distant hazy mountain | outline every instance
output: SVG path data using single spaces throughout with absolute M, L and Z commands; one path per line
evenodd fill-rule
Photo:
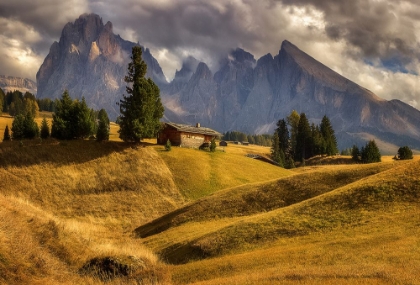
M 89 105 L 96 109 L 105 108 L 109 114 L 114 120 L 120 111 L 116 104 L 125 92 L 125 86 L 124 77 L 127 73 L 127 67 L 130 60 L 131 50 L 135 43 L 124 40 L 118 35 L 113 34 L 112 23 L 108 22 L 104 25 L 101 18 L 95 14 L 83 14 L 75 22 L 66 24 L 62 32 L 59 42 L 53 43 L 48 54 L 36 75 L 38 88 L 38 98 L 59 98 L 66 88 L 74 99 L 84 96 Z M 165 84 L 166 80 L 158 63 L 148 49 L 143 49 L 143 58 L 148 66 L 147 76 L 152 78 L 158 84 Z
M 0 75 L 0 87 L 6 94 L 6 92 L 18 90 L 22 92 L 22 93 L 29 92 L 33 94 L 37 94 L 37 87 L 35 82 L 29 79 L 25 78 L 16 77 L 10 76 Z
M 350 147 L 354 144 L 360 145 L 369 139 L 376 139 L 381 149 L 390 152 L 396 152 L 396 146 L 408 145 L 420 150 L 420 111 L 398 100 L 387 101 L 340 75 L 300 50 L 288 41 L 284 41 L 278 54 L 274 56 L 268 54 L 256 60 L 252 54 L 241 49 L 234 50 L 221 61 L 219 70 L 213 73 L 206 64 L 191 57 L 187 58 L 171 83 L 167 83 L 158 62 L 150 53 L 148 49 L 144 49 L 143 58 L 148 66 L 147 76 L 151 77 L 160 87 L 165 110 L 164 120 L 192 124 L 199 123 L 222 132 L 234 130 L 250 133 L 272 133 L 278 120 L 287 116 L 294 109 L 300 113 L 304 111 L 311 122 L 318 123 L 325 114 L 330 118 L 337 135 L 340 148 Z M 37 73 L 38 97 L 59 98 L 64 89 L 68 89 L 72 97 L 79 98 L 83 95 L 91 107 L 106 109 L 113 120 L 119 113 L 116 103 L 125 92 L 124 77 L 127 73 L 127 67 L 133 43 L 113 34 L 110 21 L 104 25 L 101 18 L 94 14 L 80 16 L 74 23 L 69 23 L 64 27 L 59 43 L 55 42 L 51 47 L 50 52 Z

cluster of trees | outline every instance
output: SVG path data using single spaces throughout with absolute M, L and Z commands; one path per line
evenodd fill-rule
M 104 109 L 96 112 L 88 107 L 84 98 L 81 101 L 72 99 L 66 90 L 61 99 L 56 101 L 56 111 L 53 115 L 51 130 L 45 116 L 40 128 L 35 121 L 36 113 L 31 111 L 30 109 L 26 110 L 25 114 L 16 114 L 12 124 L 11 133 L 7 125 L 4 134 L 4 140 L 8 140 L 12 139 L 17 140 L 38 138 L 36 137 L 47 138 L 50 136 L 59 139 L 82 139 L 87 138 L 96 134 L 97 141 L 109 140 L 109 128 L 110 124 L 108 116 Z
M 60 100 L 57 100 L 55 104 L 55 110 L 53 117 L 51 131 L 51 136 L 55 138 L 68 140 L 75 139 L 84 139 L 96 135 L 96 139 L 100 141 L 109 139 L 109 128 L 110 122 L 106 112 L 103 108 L 98 112 L 96 112 L 92 109 L 88 107 L 84 98 L 80 101 L 76 99 L 72 100 L 67 90 L 63 94 Z
M 10 92 L 4 93 L 0 88 L 0 114 L 3 112 L 8 112 L 12 116 L 23 115 L 25 116 L 27 112 L 31 112 L 33 116 L 38 116 L 39 108 L 35 96 L 29 92 L 23 93 L 17 90 Z
M 351 154 L 354 161 L 357 161 L 365 163 L 369 163 L 380 162 L 381 160 L 381 154 L 374 140 L 370 140 L 368 143 L 359 150 L 359 148 L 355 145 L 353 146 Z
M 294 167 L 294 161 L 299 161 L 304 162 L 304 160 L 316 155 L 334 155 L 338 152 L 337 143 L 334 130 L 329 119 L 326 115 L 323 117 L 320 125 L 311 124 L 310 125 L 305 113 L 298 114 L 294 109 L 286 119 L 282 119 L 277 122 L 277 127 L 273 135 L 271 154 L 273 160 L 277 162 L 283 167 L 290 168 Z
M 254 144 L 264 146 L 271 146 L 272 136 L 268 134 L 256 135 L 252 135 L 244 133 L 237 131 L 230 131 L 232 132 L 227 132 L 223 135 L 222 139 L 227 141 L 231 141 L 248 142 L 251 144 Z

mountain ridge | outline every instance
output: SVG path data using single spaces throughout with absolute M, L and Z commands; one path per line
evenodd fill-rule
M 272 133 L 278 120 L 289 115 L 292 110 L 305 113 L 311 122 L 318 123 L 325 114 L 329 117 L 337 134 L 339 149 L 364 144 L 367 136 L 376 138 L 385 142 L 392 142 L 395 146 L 408 144 L 414 148 L 420 149 L 420 111 L 400 101 L 386 101 L 368 90 L 344 77 L 304 52 L 289 41 L 284 40 L 277 55 L 267 54 L 256 60 L 252 54 L 240 48 L 233 49 L 219 61 L 219 68 L 212 73 L 207 63 L 201 62 L 192 57 L 186 58 L 172 81 L 167 82 L 160 65 L 147 48 L 143 48 L 143 58 L 148 66 L 147 76 L 153 79 L 161 89 L 161 98 L 166 110 L 163 120 L 192 124 L 199 123 L 222 132 L 235 130 L 250 133 Z M 113 120 L 120 114 L 116 104 L 125 92 L 125 84 L 124 80 L 132 46 L 137 44 L 125 40 L 112 32 L 112 23 L 108 22 L 104 25 L 101 18 L 94 14 L 83 14 L 74 22 L 65 25 L 59 42 L 53 43 L 49 53 L 37 74 L 38 93 L 40 98 L 46 97 L 59 98 L 66 87 L 72 97 L 80 98 L 84 96 L 91 107 L 106 109 Z

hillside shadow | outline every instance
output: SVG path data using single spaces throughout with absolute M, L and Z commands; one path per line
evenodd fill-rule
M 153 144 L 147 143 L 136 144 L 110 141 L 106 142 L 100 142 L 84 140 L 60 141 L 53 139 L 44 140 L 36 139 L 35 140 L 13 141 L 0 143 L 0 167 L 25 167 L 45 163 L 49 163 L 57 165 L 80 164 L 106 156 L 115 153 L 119 153 L 131 148 L 136 149 L 149 146 Z

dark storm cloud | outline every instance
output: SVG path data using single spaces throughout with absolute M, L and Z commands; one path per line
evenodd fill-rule
M 42 36 L 42 40 L 30 44 L 34 52 L 44 54 L 47 52 L 53 41 L 56 40 L 65 24 L 70 21 L 74 21 L 80 14 L 86 11 L 87 7 L 84 0 L 61 1 L 51 0 L 39 0 L 35 1 L 15 0 L 2 0 L 0 3 L 0 18 L 6 19 L 12 21 L 17 21 L 25 25 L 29 29 L 33 29 Z M 13 28 L 6 30 L 0 29 L 0 34 L 4 35 L 8 32 L 13 32 Z M 24 40 L 18 33 L 15 37 Z
M 112 1 L 95 1 L 90 4 L 91 10 L 112 21 L 116 30 L 124 34 L 124 28 L 129 27 L 133 29 L 138 40 L 144 45 L 158 48 L 163 47 L 180 56 L 186 52 L 201 52 L 203 56 L 214 58 L 223 55 L 233 48 L 242 47 L 253 50 L 259 50 L 264 46 L 266 53 L 268 41 L 275 42 L 277 52 L 283 39 L 279 39 L 277 35 L 278 27 L 286 26 L 287 22 L 284 18 L 271 15 L 260 14 L 267 12 L 268 7 L 254 1 L 215 1 L 193 0 L 180 0 L 178 1 L 127 1 L 116 4 Z M 272 39 L 266 36 L 273 32 Z M 275 25 L 269 22 L 275 18 Z M 115 17 L 122 14 L 126 15 L 123 17 Z
M 361 54 L 355 55 L 371 58 L 378 58 L 385 63 L 390 60 L 394 61 L 398 61 L 402 69 L 414 57 L 419 59 L 419 43 L 415 33 L 416 29 L 412 21 L 418 21 L 420 17 L 420 7 L 419 2 L 415 0 L 407 1 L 383 1 L 361 0 L 344 1 L 328 0 L 280 0 L 274 2 L 280 2 L 287 5 L 297 6 L 312 7 L 321 10 L 324 14 L 324 18 L 326 22 L 325 32 L 330 39 L 335 40 L 344 40 L 349 44 L 358 48 Z

